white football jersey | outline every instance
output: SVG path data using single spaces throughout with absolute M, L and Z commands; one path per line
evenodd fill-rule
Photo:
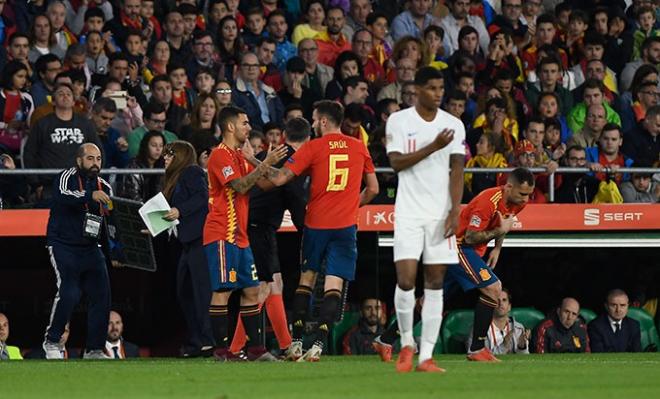
M 405 154 L 414 152 L 430 144 L 443 129 L 454 129 L 454 140 L 441 150 L 435 152 L 410 168 L 398 172 L 398 185 L 395 206 L 395 217 L 430 219 L 445 219 L 451 207 L 451 201 L 449 187 L 450 154 L 457 154 L 465 155 L 465 128 L 463 122 L 449 113 L 439 109 L 434 120 L 430 122 L 426 121 L 419 115 L 414 106 L 394 113 L 389 116 L 386 126 L 387 152 L 398 152 Z

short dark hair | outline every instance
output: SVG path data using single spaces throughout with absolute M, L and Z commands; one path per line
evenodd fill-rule
M 12 60 L 7 63 L 2 70 L 2 76 L 0 76 L 0 86 L 6 89 L 12 89 L 14 85 L 13 84 L 13 76 L 17 73 L 22 70 L 28 71 L 27 66 L 21 62 L 16 60 Z M 26 77 L 29 79 L 29 76 Z
M 217 120 L 223 134 L 227 131 L 228 124 L 233 122 L 242 114 L 248 114 L 244 110 L 238 107 L 234 106 L 226 106 L 219 112 Z
M 337 102 L 328 100 L 321 100 L 314 103 L 314 108 L 319 116 L 324 116 L 334 124 L 337 126 L 341 126 L 341 124 L 344 118 L 344 110 L 341 104 Z
M 8 44 L 11 45 L 15 39 L 20 38 L 24 38 L 28 40 L 29 43 L 30 41 L 30 37 L 26 34 L 22 32 L 13 32 L 9 37 Z
M 166 66 L 167 71 L 166 71 L 168 76 L 174 71 L 180 69 L 186 69 L 183 63 L 178 61 L 171 61 L 167 64 L 167 68 Z
M 119 52 L 115 52 L 110 54 L 108 57 L 108 65 L 112 65 L 114 62 L 119 61 L 124 61 L 128 62 L 129 61 L 125 53 L 120 51 Z
M 244 15 L 246 19 L 250 16 L 253 15 L 260 15 L 263 17 L 265 17 L 263 8 L 261 7 L 251 7 L 246 11 Z M 223 0 L 221 1 L 223 2 L 225 1 Z M 220 1 L 216 1 L 219 2 L 221 2 Z
M 518 167 L 511 172 L 508 178 L 508 182 L 520 185 L 526 183 L 530 186 L 535 186 L 535 179 L 533 174 L 526 168 L 522 167 Z
M 188 3 L 182 3 L 177 7 L 177 11 L 183 16 L 184 15 L 198 15 L 199 13 L 196 6 L 194 6 Z
M 283 129 L 281 125 L 278 122 L 270 121 L 263 125 L 262 129 L 261 129 L 264 134 L 270 130 L 276 129 L 282 131 Z
M 534 123 L 538 124 L 542 124 L 545 126 L 546 121 L 545 120 L 545 119 L 539 116 L 534 115 L 528 119 L 526 126 L 526 130 L 529 128 L 530 124 Z
M 643 81 L 640 83 L 632 88 L 633 99 L 638 99 L 638 96 L 641 91 L 645 88 L 650 87 L 654 89 L 657 87 L 657 82 L 651 81 Z
M 552 64 L 556 64 L 560 72 L 562 69 L 562 63 L 560 59 L 554 55 L 546 55 L 548 56 L 542 58 L 538 63 L 536 68 L 537 74 L 541 75 L 540 74 L 540 70 L 541 71 L 543 66 Z
M 566 151 L 567 156 L 572 151 L 581 151 L 586 152 L 585 148 L 578 144 L 573 144 L 575 145 L 571 145 Z
M 353 122 L 363 122 L 365 115 L 365 111 L 361 105 L 356 103 L 351 103 L 345 107 L 344 112 L 344 120 L 349 120 Z
M 423 37 L 425 38 L 429 33 L 433 32 L 441 38 L 439 39 L 444 39 L 445 33 L 444 29 L 441 27 L 436 25 L 430 24 L 423 32 Z
M 444 82 L 444 76 L 441 71 L 440 71 L 434 67 L 430 66 L 426 66 L 421 68 L 416 72 L 414 80 L 415 85 L 419 86 L 423 86 L 427 84 L 431 80 L 438 79 L 442 79 Z
M 343 93 L 346 94 L 349 87 L 353 89 L 357 87 L 359 83 L 366 83 L 368 86 L 368 82 L 364 77 L 360 76 L 351 76 L 346 79 L 344 83 L 344 89 Z
M 165 106 L 162 104 L 152 101 L 150 101 L 144 106 L 143 111 L 143 120 L 150 119 L 154 114 L 158 114 L 165 113 L 166 111 Z
M 609 122 L 605 124 L 602 129 L 601 134 L 607 131 L 613 131 L 615 130 L 619 132 L 620 139 L 622 136 L 621 127 L 615 123 L 614 123 Z
M 311 126 L 307 120 L 303 118 L 294 118 L 287 122 L 284 128 L 287 140 L 296 143 L 300 143 L 304 141 L 311 136 Z
M 508 69 L 500 69 L 499 68 L 493 77 L 493 82 L 496 82 L 502 80 L 515 80 L 515 77 L 514 77 L 512 72 Z
M 256 44 L 256 47 L 260 47 L 265 43 L 276 45 L 277 45 L 276 41 L 273 38 L 269 37 L 260 37 Z
M 299 110 L 304 113 L 304 109 L 302 105 L 299 103 L 293 102 L 295 103 L 291 103 L 286 106 L 284 113 L 285 116 L 290 112 L 294 110 Z
M 467 95 L 463 92 L 459 90 L 451 90 L 447 97 L 447 103 L 452 100 L 459 101 L 463 101 L 467 102 Z
M 542 100 L 547 97 L 553 97 L 559 106 L 560 102 L 559 96 L 556 93 L 552 92 L 542 92 L 539 96 L 536 104 L 534 104 L 536 107 L 538 109 Z
M 604 93 L 604 87 L 603 83 L 599 80 L 591 78 L 592 79 L 587 79 L 584 83 L 584 90 L 589 89 L 593 89 L 597 88 L 601 90 L 600 91 Z
M 576 9 L 572 11 L 570 16 L 569 17 L 569 21 L 574 20 L 579 20 L 588 25 L 589 23 L 589 18 L 588 14 L 584 11 L 579 9 Z
M 486 104 L 485 109 L 487 113 L 492 106 L 496 106 L 498 108 L 502 109 L 507 110 L 507 102 L 504 98 L 498 97 L 493 97 L 486 102 Z
M 278 8 L 270 12 L 267 18 L 267 24 L 270 24 L 271 19 L 276 16 L 280 16 L 284 18 L 286 21 L 286 16 L 283 10 L 282 10 Z
M 151 80 L 150 85 L 150 89 L 153 91 L 155 87 L 156 83 L 161 82 L 165 82 L 171 85 L 171 83 L 168 76 L 166 75 L 157 75 Z
M 367 29 L 364 28 L 356 30 L 352 37 L 352 41 L 350 42 L 354 43 L 359 32 L 360 33 L 365 32 L 369 33 L 369 34 L 373 42 L 373 33 Z
M 209 38 L 213 39 L 213 36 L 209 31 L 197 29 L 193 31 L 192 38 L 192 42 L 194 45 L 196 41 L 202 39 L 206 37 L 211 37 Z
M 102 18 L 103 22 L 104 21 L 106 20 L 105 15 L 103 11 L 100 7 L 95 7 L 93 8 L 89 8 L 85 11 L 84 16 L 84 21 L 86 21 L 91 18 L 96 17 Z
M 585 47 L 589 45 L 596 46 L 602 46 L 604 49 L 608 40 L 601 34 L 597 32 L 593 31 L 589 31 L 584 35 L 583 46 Z
M 555 6 L 554 11 L 554 13 L 557 17 L 561 12 L 568 11 L 572 11 L 573 8 L 571 4 L 567 1 L 563 1 Z
M 537 25 L 538 26 L 543 23 L 550 23 L 556 26 L 556 20 L 555 16 L 551 13 L 545 13 L 541 15 L 537 18 L 536 26 Z
M 74 43 L 70 45 L 69 45 L 65 53 L 65 57 L 64 58 L 65 60 L 69 59 L 74 56 L 78 55 L 86 55 L 86 49 L 85 45 L 78 43 Z
M 641 51 L 648 50 L 651 46 L 652 44 L 656 43 L 660 43 L 660 36 L 650 36 L 652 37 L 648 37 L 642 42 Z
M 115 103 L 112 99 L 105 97 L 99 97 L 94 103 L 92 107 L 92 111 L 95 115 L 103 111 L 107 112 L 116 113 L 117 111 L 117 107 Z
M 546 118 L 544 124 L 545 122 L 546 131 L 550 129 L 552 127 L 560 131 L 561 133 L 561 122 L 556 118 Z
M 383 18 L 387 20 L 388 20 L 387 16 L 383 13 L 379 11 L 372 11 L 366 18 L 366 25 L 371 25 L 375 23 L 378 19 Z
M 61 64 L 62 62 L 59 57 L 52 53 L 48 53 L 48 54 L 43 55 L 38 58 L 35 63 L 35 68 L 38 74 L 46 73 L 47 69 L 47 64 L 54 62 L 58 62 Z
M 394 104 L 398 105 L 398 103 L 396 99 L 390 98 L 385 98 L 377 102 L 377 107 L 376 105 L 377 113 L 378 117 L 384 113 L 387 113 L 387 110 L 390 105 Z

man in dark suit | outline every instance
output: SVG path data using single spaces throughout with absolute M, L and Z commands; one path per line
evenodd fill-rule
M 115 359 L 135 358 L 139 357 L 139 349 L 137 345 L 124 340 L 122 336 L 123 332 L 123 321 L 121 315 L 115 311 L 111 311 L 110 314 L 108 329 L 108 334 L 106 342 L 106 351 L 109 356 Z
M 623 290 L 615 289 L 608 292 L 605 308 L 608 313 L 598 317 L 588 324 L 588 328 L 591 350 L 593 352 L 642 352 L 641 341 L 640 326 L 639 322 L 627 316 L 629 300 L 627 295 Z

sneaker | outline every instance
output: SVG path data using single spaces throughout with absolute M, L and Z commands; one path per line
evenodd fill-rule
M 45 340 L 42 346 L 45 354 L 45 358 L 49 360 L 64 360 L 64 348 L 61 344 L 57 343 L 49 342 L 51 341 Z
M 180 357 L 185 358 L 196 358 L 201 357 L 205 358 L 213 356 L 214 350 L 214 346 L 205 346 L 201 348 L 191 348 L 183 349 L 181 353 Z
M 286 349 L 285 354 L 285 360 L 294 361 L 298 361 L 303 355 L 302 345 L 302 341 L 294 340 L 289 347 L 289 348 Z
M 486 362 L 491 362 L 496 363 L 502 361 L 496 358 L 488 348 L 485 347 L 475 352 L 468 352 L 467 356 L 467 360 L 471 361 Z
M 320 361 L 320 356 L 322 352 L 322 348 L 318 345 L 317 344 L 313 344 L 311 348 L 307 350 L 307 351 L 302 357 L 297 360 L 297 362 L 316 362 Z
M 219 348 L 214 351 L 213 356 L 217 361 L 228 362 L 241 362 L 248 361 L 246 354 L 242 351 L 237 353 L 233 353 L 226 348 Z
M 97 349 L 99 350 L 94 350 L 86 351 L 83 356 L 83 359 L 94 360 L 106 360 L 111 359 L 113 358 L 105 354 L 103 350 Z
M 373 349 L 380 357 L 383 362 L 392 362 L 392 345 L 382 342 L 380 336 L 377 336 L 372 343 Z
M 416 349 L 412 346 L 404 346 L 401 350 L 398 358 L 396 364 L 396 368 L 397 372 L 404 373 L 413 371 L 413 357 Z
M 249 361 L 264 362 L 277 362 L 281 360 L 274 356 L 269 352 L 262 346 L 257 346 L 259 347 L 248 348 L 247 353 L 247 357 Z
M 433 359 L 428 359 L 423 362 L 419 364 L 418 365 L 415 370 L 418 372 L 443 373 L 447 371 L 446 370 L 437 366 Z

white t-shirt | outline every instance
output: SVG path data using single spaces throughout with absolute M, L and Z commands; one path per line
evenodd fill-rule
M 395 205 L 395 217 L 430 219 L 440 220 L 445 219 L 452 205 L 450 196 L 449 183 L 450 155 L 455 154 L 465 155 L 465 127 L 461 120 L 446 112 L 439 109 L 434 120 L 430 122 L 425 121 L 417 112 L 414 106 L 391 114 L 386 124 L 387 152 L 398 152 L 405 154 L 414 152 L 430 144 L 443 129 L 454 129 L 454 140 L 441 150 L 435 152 L 410 168 L 398 172 L 398 186 Z

